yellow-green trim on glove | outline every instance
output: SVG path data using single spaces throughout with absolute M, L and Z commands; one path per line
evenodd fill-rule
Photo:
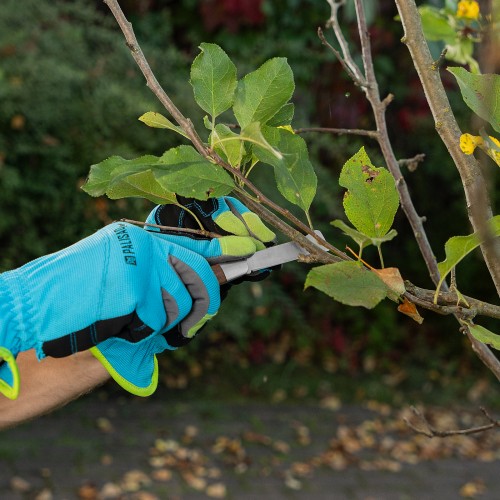
M 150 384 L 145 387 L 141 387 L 137 386 L 126 379 L 117 372 L 100 351 L 97 346 L 90 348 L 91 353 L 97 358 L 116 382 L 124 389 L 134 395 L 144 397 L 152 395 L 156 390 L 158 383 L 158 364 L 156 356 L 154 356 L 154 369 L 152 375 Z
M 12 379 L 12 386 L 4 380 L 0 379 L 0 393 L 4 395 L 9 399 L 14 400 L 18 398 L 20 387 L 20 379 L 18 367 L 14 357 L 12 353 L 7 349 L 3 347 L 0 347 L 0 360 L 5 361 L 10 371 Z

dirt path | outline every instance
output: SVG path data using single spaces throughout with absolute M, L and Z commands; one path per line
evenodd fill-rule
M 498 500 L 500 488 L 500 433 L 495 431 L 475 437 L 458 437 L 432 440 L 409 431 L 402 420 L 408 410 L 394 409 L 372 403 L 365 406 L 344 406 L 334 399 L 321 402 L 268 404 L 253 402 L 186 401 L 171 395 L 147 400 L 124 398 L 105 400 L 100 393 L 83 399 L 53 414 L 0 435 L 0 499 L 129 499 L 133 500 L 226 498 L 231 499 L 355 499 L 386 500 L 479 498 Z M 431 415 L 436 425 L 455 427 L 475 424 L 475 413 L 435 409 Z

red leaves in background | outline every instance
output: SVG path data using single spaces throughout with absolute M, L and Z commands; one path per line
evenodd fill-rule
M 257 26 L 263 24 L 265 18 L 261 8 L 262 4 L 262 0 L 205 0 L 200 3 L 200 10 L 206 30 L 212 31 L 220 27 L 224 27 L 229 31 L 233 33 L 237 32 L 242 26 Z

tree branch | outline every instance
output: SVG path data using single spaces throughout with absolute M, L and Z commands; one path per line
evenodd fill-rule
M 205 147 L 201 139 L 195 130 L 191 121 L 183 115 L 163 89 L 157 80 L 138 43 L 131 24 L 126 18 L 117 0 L 103 0 L 105 4 L 109 7 L 124 35 L 128 47 L 135 61 L 141 70 L 146 80 L 147 85 L 163 105 L 186 134 L 200 154 L 206 157 Z
M 402 0 L 395 0 L 404 29 L 405 35 L 403 39 L 408 48 L 421 82 L 435 122 L 436 129 L 452 158 L 460 175 L 464 189 L 469 217 L 473 230 L 484 235 L 486 223 L 492 216 L 490 201 L 485 181 L 478 163 L 473 155 L 465 155 L 461 150 L 459 144 L 461 133 L 451 109 L 449 101 L 440 78 L 439 72 L 432 58 L 426 41 L 424 37 L 418 10 L 414 1 Z M 491 238 L 486 238 L 488 243 L 481 245 L 483 256 L 498 293 L 500 297 L 500 241 L 491 242 Z
M 317 31 L 319 39 L 321 40 L 322 44 L 329 48 L 331 52 L 335 55 L 345 71 L 357 86 L 363 88 L 366 84 L 364 79 L 358 71 L 353 71 L 353 67 L 357 70 L 357 66 L 352 61 L 348 62 L 344 59 L 346 53 L 344 50 L 344 56 L 326 40 L 322 29 L 319 27 Z M 329 25 L 327 22 L 327 26 Z
M 222 235 L 202 229 L 195 229 L 179 227 L 159 225 L 145 222 L 123 218 L 119 221 L 123 222 L 136 225 L 143 227 L 153 227 L 160 230 L 160 232 L 169 233 L 182 233 L 201 236 L 207 238 L 218 238 L 222 237 Z
M 355 4 L 358 22 L 358 27 L 361 44 L 363 63 L 368 84 L 365 93 L 373 111 L 379 137 L 379 144 L 388 168 L 395 179 L 400 198 L 402 208 L 412 228 L 415 238 L 430 274 L 432 280 L 436 285 L 439 280 L 439 273 L 436 260 L 423 225 L 423 219 L 418 214 L 412 200 L 398 162 L 393 151 L 387 128 L 385 114 L 387 103 L 381 100 L 377 80 L 375 74 L 371 52 L 371 45 L 362 0 L 355 0 Z
M 469 435 L 484 432 L 500 426 L 500 421 L 495 419 L 482 407 L 480 409 L 486 418 L 491 423 L 484 425 L 465 429 L 449 430 L 439 430 L 432 426 L 423 414 L 416 408 L 412 406 L 411 411 L 424 427 L 418 427 L 413 424 L 406 418 L 403 419 L 406 425 L 415 432 L 426 436 L 430 438 L 437 437 L 446 437 L 460 435 Z
M 354 61 L 351 55 L 348 44 L 342 32 L 338 19 L 338 9 L 345 4 L 345 0 L 327 0 L 328 3 L 331 9 L 331 14 L 326 24 L 327 29 L 329 26 L 333 31 L 342 51 L 342 57 L 339 57 L 340 55 L 326 40 L 322 35 L 322 31 L 318 29 L 318 35 L 322 41 L 326 45 L 336 54 L 343 66 L 348 68 L 348 74 L 352 77 L 354 82 L 363 89 L 367 84 L 366 80 L 359 68 Z
M 369 137 L 374 139 L 378 139 L 378 133 L 375 131 L 359 129 L 332 128 L 317 127 L 311 127 L 305 128 L 294 129 L 295 134 L 300 134 L 310 132 L 315 132 L 328 133 L 340 135 L 353 135 L 364 136 Z
M 423 224 L 424 218 L 420 217 L 415 208 L 399 165 L 392 148 L 388 133 L 385 117 L 385 113 L 389 99 L 381 100 L 372 60 L 371 47 L 364 9 L 362 0 L 355 0 L 358 27 L 362 50 L 363 62 L 367 84 L 364 88 L 366 96 L 372 107 L 377 127 L 379 145 L 389 170 L 394 177 L 400 198 L 401 206 L 412 228 L 417 243 L 431 277 L 436 286 L 439 281 L 439 273 L 437 262 L 427 237 Z M 405 38 L 412 38 L 412 46 L 417 47 L 411 53 L 416 65 L 415 57 L 421 57 L 413 52 L 427 52 L 426 67 L 430 69 L 433 63 L 420 26 L 419 15 L 413 0 L 396 0 L 401 18 L 403 18 L 401 7 L 402 3 L 408 23 L 416 24 L 420 27 L 419 42 L 415 42 L 415 35 L 414 31 Z M 471 342 L 474 352 L 500 381 L 500 363 L 488 347 L 475 339 L 470 333 L 469 329 L 465 327 L 465 332 Z M 427 98 L 434 93 L 434 85 L 438 85 L 447 103 L 447 98 L 441 83 L 439 79 L 426 86 L 426 92 Z M 459 134 L 455 135 L 453 144 L 459 149 Z M 495 263 L 490 260 L 490 266 L 500 267 L 500 258 Z M 451 111 L 448 103 L 445 112 L 450 119 Z M 448 291 L 448 286 L 444 282 L 442 287 L 443 293 Z M 468 185 L 474 185 L 474 179 L 468 178 Z M 484 193 L 484 182 L 479 185 Z M 462 158 L 470 159 L 460 152 Z M 335 0 L 326 0 L 330 4 Z M 332 16 L 338 14 L 332 10 Z M 472 206 L 468 199 L 468 207 Z M 481 219 L 486 223 L 487 218 Z

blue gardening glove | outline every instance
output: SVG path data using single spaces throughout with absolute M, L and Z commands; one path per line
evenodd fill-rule
M 213 198 L 203 201 L 177 196 L 179 205 L 162 205 L 155 207 L 146 220 L 146 223 L 178 228 L 200 229 L 200 224 L 205 231 L 222 235 L 222 237 L 211 239 L 203 236 L 170 231 L 162 232 L 167 239 L 174 238 L 177 243 L 204 256 L 210 263 L 241 259 L 249 256 L 257 251 L 275 243 L 276 235 L 266 227 L 259 217 L 234 197 L 227 197 Z M 156 230 L 153 226 L 148 230 Z
M 64 250 L 35 260 L 16 270 L 0 274 L 0 392 L 13 399 L 17 397 L 20 382 L 14 360 L 19 352 L 34 348 L 39 359 L 47 356 L 60 357 L 90 349 L 119 384 L 133 394 L 146 396 L 155 391 L 158 377 L 156 354 L 168 349 L 174 349 L 194 336 L 204 323 L 218 312 L 220 302 L 219 285 L 207 261 L 200 255 L 161 236 L 124 223 L 113 223 L 87 238 Z

